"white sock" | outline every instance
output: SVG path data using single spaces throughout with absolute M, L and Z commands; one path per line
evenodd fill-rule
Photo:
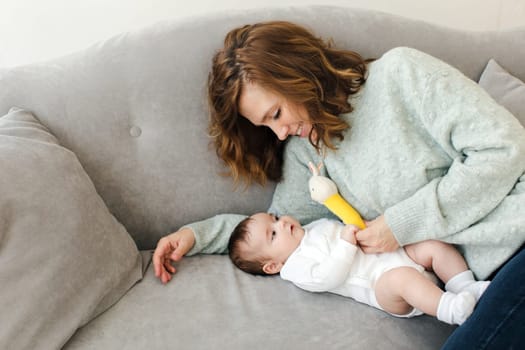
M 437 319 L 450 324 L 456 324 L 461 325 L 472 313 L 476 303 L 475 297 L 469 292 L 464 291 L 458 294 L 455 294 L 451 292 L 445 292 L 442 296 L 439 303 L 437 311 Z
M 452 292 L 457 294 L 463 291 L 468 291 L 472 293 L 476 299 L 478 301 L 490 283 L 490 281 L 476 281 L 471 270 L 467 270 L 458 274 L 453 277 L 447 282 L 445 286 L 445 290 Z

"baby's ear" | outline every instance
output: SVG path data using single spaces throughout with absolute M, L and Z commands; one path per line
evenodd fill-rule
M 267 261 L 263 266 L 263 271 L 267 274 L 272 275 L 270 274 L 275 274 L 279 273 L 283 265 L 283 263 L 272 261 Z

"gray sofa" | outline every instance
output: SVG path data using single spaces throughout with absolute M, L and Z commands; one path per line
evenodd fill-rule
M 11 349 L 213 349 L 438 349 L 454 328 L 427 316 L 402 320 L 334 294 L 306 292 L 276 277 L 253 277 L 235 269 L 226 256 L 189 256 L 175 266 L 179 270 L 173 280 L 164 286 L 155 278 L 150 256 L 159 238 L 184 224 L 226 212 L 248 214 L 268 208 L 274 185 L 235 190 L 230 179 L 218 175 L 223 168 L 209 145 L 207 134 L 206 80 L 211 58 L 228 30 L 241 24 L 273 19 L 284 19 L 302 23 L 324 38 L 333 38 L 336 45 L 357 51 L 366 57 L 376 57 L 396 46 L 412 46 L 445 60 L 477 82 L 483 73 L 486 88 L 502 103 L 511 100 L 507 108 L 523 119 L 523 103 L 512 102 L 525 96 L 520 80 L 525 80 L 525 28 L 502 32 L 464 32 L 377 12 L 326 6 L 308 6 L 218 13 L 179 21 L 169 21 L 110 38 L 82 51 L 50 61 L 0 70 L 0 176 L 0 325 L 0 348 Z M 486 71 L 491 58 L 506 70 Z

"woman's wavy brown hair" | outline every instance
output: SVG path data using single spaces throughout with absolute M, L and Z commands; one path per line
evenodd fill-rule
M 281 21 L 272 21 L 243 26 L 230 31 L 225 38 L 224 47 L 214 55 L 208 79 L 208 94 L 210 113 L 209 133 L 212 138 L 217 154 L 227 165 L 236 183 L 241 179 L 248 183 L 257 182 L 263 185 L 267 180 L 278 181 L 282 178 L 282 167 L 284 142 L 279 140 L 270 128 L 253 124 L 239 113 L 238 104 L 243 85 L 249 82 L 254 82 L 271 91 L 282 96 L 288 101 L 306 107 L 312 127 L 318 137 L 314 140 L 311 132 L 309 136 L 311 144 L 319 150 L 321 142 L 329 148 L 335 148 L 332 142 L 333 138 L 343 139 L 343 132 L 350 126 L 338 115 L 352 111 L 352 107 L 347 101 L 348 95 L 356 93 L 364 83 L 368 63 L 356 52 L 332 48 L 331 43 L 316 37 L 306 29 L 293 23 Z

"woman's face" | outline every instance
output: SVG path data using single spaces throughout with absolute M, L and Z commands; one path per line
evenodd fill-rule
M 248 82 L 243 87 L 239 101 L 239 112 L 253 124 L 257 126 L 267 126 L 275 133 L 280 140 L 285 140 L 288 136 L 308 137 L 313 125 L 309 121 L 308 114 L 304 106 L 290 103 L 286 101 L 283 97 L 265 89 L 256 83 Z

